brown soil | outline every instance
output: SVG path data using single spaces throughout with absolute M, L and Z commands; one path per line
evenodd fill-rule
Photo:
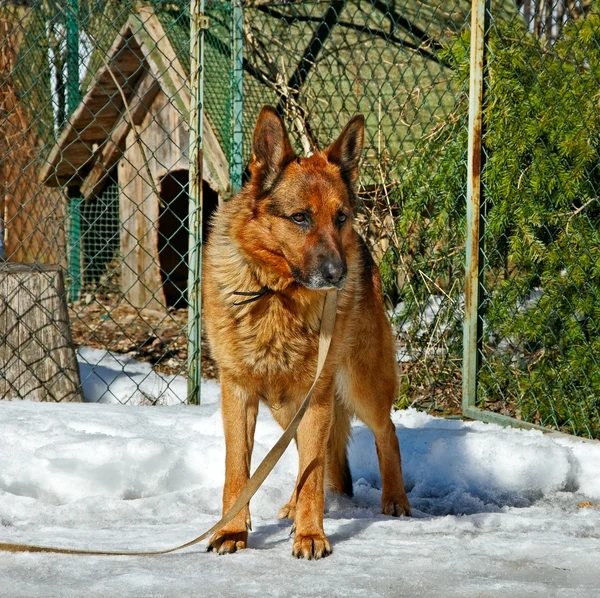
M 76 346 L 86 346 L 128 355 L 140 361 L 151 363 L 157 372 L 167 374 L 186 375 L 187 345 L 186 327 L 187 323 L 187 309 L 175 309 L 164 313 L 152 310 L 138 310 L 125 302 L 109 296 L 110 297 L 95 297 L 88 301 L 82 300 L 74 303 L 70 308 L 70 318 L 73 340 Z M 212 379 L 218 376 L 215 362 L 209 356 L 207 346 L 203 338 L 201 356 L 201 373 L 204 378 Z

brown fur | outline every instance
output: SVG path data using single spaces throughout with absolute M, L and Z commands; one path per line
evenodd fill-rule
M 297 483 L 290 500 L 279 515 L 296 519 L 293 555 L 299 558 L 321 558 L 332 551 L 323 530 L 324 489 L 326 477 L 329 490 L 351 494 L 352 486 L 346 451 L 353 413 L 366 423 L 374 433 L 382 478 L 382 511 L 389 515 L 410 515 L 410 507 L 403 484 L 399 446 L 390 414 L 397 387 L 397 372 L 392 331 L 384 309 L 379 273 L 352 223 L 358 167 L 365 125 L 362 116 L 353 118 L 332 146 L 307 158 L 296 158 L 281 120 L 272 108 L 264 107 L 255 128 L 249 184 L 217 213 L 204 259 L 203 308 L 210 346 L 221 373 L 223 419 L 226 444 L 226 472 L 223 500 L 224 513 L 231 506 L 248 479 L 259 400 L 265 402 L 282 428 L 287 426 L 307 392 L 315 372 L 321 315 L 326 289 L 339 287 L 336 326 L 326 364 L 296 437 L 300 462 Z M 251 517 L 247 506 L 240 515 L 212 537 L 208 548 L 223 554 L 246 546 Z M 267 294 L 245 305 L 235 292 L 257 292 L 265 287 Z

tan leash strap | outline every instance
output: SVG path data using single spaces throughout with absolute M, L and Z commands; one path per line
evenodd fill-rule
M 86 555 L 139 556 L 168 554 L 195 545 L 220 529 L 228 523 L 246 506 L 272 470 L 283 454 L 294 436 L 308 406 L 313 392 L 325 363 L 334 330 L 337 306 L 337 291 L 326 293 L 320 331 L 317 366 L 314 380 L 303 402 L 292 420 L 279 439 L 262 461 L 248 481 L 236 501 L 227 513 L 216 524 L 199 536 L 190 541 L 178 546 L 164 550 L 131 552 L 84 550 L 6 543 L 0 543 L 0 551 L 38 553 L 50 553 Z

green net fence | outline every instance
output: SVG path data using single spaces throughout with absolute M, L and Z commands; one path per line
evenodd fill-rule
M 61 264 L 66 272 L 71 326 L 85 389 L 96 384 L 95 399 L 153 403 L 186 401 L 180 382 L 189 369 L 186 339 L 187 327 L 190 19 L 188 2 L 73 0 L 69 2 L 6 2 L 0 9 L 1 30 L 0 196 L 3 259 L 14 262 Z M 204 1 L 208 24 L 204 34 L 204 238 L 210 213 L 245 181 L 255 119 L 264 103 L 274 105 L 285 120 L 298 153 L 310 153 L 326 147 L 356 112 L 366 117 L 366 145 L 361 169 L 359 227 L 380 267 L 388 310 L 396 333 L 401 389 L 396 405 L 460 415 L 463 351 L 471 0 Z M 590 437 L 600 437 L 599 257 L 598 156 L 600 110 L 597 105 L 600 17 L 594 2 L 512 1 L 488 3 L 486 28 L 481 255 L 477 391 L 475 406 L 483 411 Z M 202 375 L 215 376 L 214 366 L 204 350 Z
M 598 188 L 600 114 L 596 100 L 600 61 L 600 17 L 595 6 L 556 2 L 537 12 L 524 5 L 521 17 L 503 22 L 492 8 L 489 21 L 487 95 L 485 106 L 484 232 L 483 237 L 481 368 L 477 401 L 480 407 L 548 427 L 596 438 L 600 437 L 600 302 L 600 250 Z
M 85 265 L 85 285 L 91 285 L 105 284 L 103 277 L 110 275 L 114 260 L 118 259 L 120 246 L 119 237 L 119 192 L 118 181 L 113 179 L 106 186 L 99 195 L 81 205 L 81 229 L 82 258 Z

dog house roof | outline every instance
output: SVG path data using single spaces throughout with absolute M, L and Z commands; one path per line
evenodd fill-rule
M 104 57 L 98 52 L 102 61 L 94 78 L 90 81 L 82 100 L 73 113 L 52 149 L 40 174 L 40 180 L 49 186 L 80 185 L 83 197 L 88 197 L 102 187 L 108 173 L 121 156 L 125 139 L 131 127 L 131 121 L 139 125 L 160 89 L 169 97 L 170 104 L 179 114 L 183 122 L 187 121 L 190 99 L 187 75 L 190 66 L 182 62 L 154 11 L 148 6 L 140 5 L 135 13 L 130 14 Z M 211 125 L 205 114 L 204 121 L 204 154 L 203 177 L 218 193 L 228 188 L 228 171 L 227 160 Z

